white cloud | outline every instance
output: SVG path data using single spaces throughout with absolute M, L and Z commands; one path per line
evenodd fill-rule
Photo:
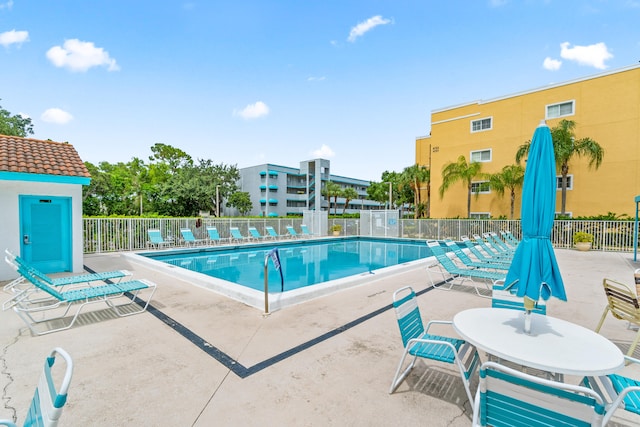
M 29 36 L 28 31 L 20 31 L 13 30 L 1 33 L 0 34 L 0 44 L 6 47 L 10 46 L 12 44 L 17 44 L 19 45 L 29 40 Z
M 385 25 L 391 23 L 391 20 L 382 18 L 382 16 L 378 15 L 370 18 L 365 21 L 358 24 L 351 29 L 349 36 L 347 40 L 350 42 L 354 42 L 356 39 L 377 26 L 381 25 Z
M 554 71 L 559 70 L 562 64 L 562 61 L 550 58 L 551 57 L 546 57 L 543 62 L 543 67 L 547 70 Z
M 569 42 L 561 43 L 561 57 L 565 59 L 575 61 L 581 65 L 585 65 L 594 67 L 598 69 L 607 69 L 606 60 L 613 58 L 613 54 L 609 53 L 607 46 L 602 42 L 586 46 L 574 46 L 572 49 Z
M 29 119 L 30 117 L 29 115 L 21 112 L 19 112 L 18 115 L 19 115 L 23 118 L 25 119 Z
M 64 42 L 63 46 L 55 46 L 49 49 L 46 54 L 47 58 L 57 67 L 63 67 L 75 72 L 77 71 L 82 72 L 86 71 L 92 67 L 99 66 L 106 66 L 109 71 L 117 71 L 120 69 L 115 60 L 108 55 L 110 54 L 102 48 L 96 47 L 93 42 L 84 42 L 77 39 L 69 39 Z
M 4 3 L 0 3 L 0 10 L 3 9 L 11 9 L 13 5 L 13 0 L 10 0 Z
M 318 149 L 311 152 L 312 155 L 316 158 L 330 158 L 335 156 L 335 152 L 328 146 L 326 144 L 322 144 L 322 146 Z
M 248 105 L 242 110 L 234 110 L 233 115 L 235 116 L 239 116 L 247 120 L 249 119 L 253 119 L 265 116 L 269 114 L 269 107 L 261 101 L 256 102 L 256 103 Z
M 61 124 L 65 124 L 72 120 L 73 116 L 69 113 L 61 109 L 57 108 L 49 108 L 41 115 L 41 119 L 46 122 L 51 123 Z
M 326 80 L 326 76 L 316 77 L 311 76 L 313 77 L 308 77 L 307 81 L 322 81 Z

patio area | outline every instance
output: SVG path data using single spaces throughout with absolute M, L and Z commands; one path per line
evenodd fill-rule
M 118 253 L 85 256 L 84 265 L 95 271 L 126 269 L 132 271 L 135 278 L 146 278 L 159 285 L 148 312 L 126 318 L 114 318 L 108 311 L 88 312 L 69 330 L 34 338 L 13 311 L 0 312 L 0 388 L 2 395 L 0 418 L 18 417 L 18 424 L 24 419 L 46 354 L 54 347 L 63 347 L 74 359 L 74 375 L 60 426 L 114 425 L 245 426 L 283 425 L 288 426 L 373 426 L 392 425 L 469 426 L 472 412 L 455 367 L 421 362 L 392 396 L 387 393 L 403 348 L 395 316 L 390 307 L 393 291 L 409 284 L 418 292 L 427 290 L 417 298 L 424 320 L 451 320 L 456 313 L 467 308 L 490 306 L 491 300 L 477 297 L 474 292 L 431 290 L 425 267 L 415 267 L 390 277 L 372 278 L 370 283 L 274 312 L 265 317 L 261 311 L 129 261 Z M 547 314 L 595 329 L 606 303 L 601 280 L 607 277 L 633 286 L 633 272 L 640 264 L 633 262 L 633 253 L 584 252 L 558 248 L 556 253 L 567 291 L 568 301 L 548 300 Z M 636 332 L 627 328 L 627 323 L 609 316 L 600 332 L 626 352 Z M 611 425 L 630 426 L 640 424 L 640 418 L 619 409 Z M 640 367 L 628 366 L 623 373 L 640 379 Z M 569 378 L 565 381 L 577 383 L 579 378 Z M 633 356 L 640 358 L 640 345 Z M 10 295 L 0 292 L 3 301 Z

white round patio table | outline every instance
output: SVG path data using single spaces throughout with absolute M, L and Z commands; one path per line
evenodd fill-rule
M 453 319 L 453 327 L 462 338 L 491 355 L 525 366 L 559 374 L 581 376 L 594 376 L 610 374 L 624 367 L 624 357 L 620 349 L 607 339 L 591 330 L 570 322 L 549 316 L 531 313 L 531 334 L 524 333 L 524 311 L 495 308 L 474 308 L 457 313 Z

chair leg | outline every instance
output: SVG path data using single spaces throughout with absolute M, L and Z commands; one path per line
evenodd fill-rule
M 595 332 L 599 332 L 603 324 L 607 314 L 609 310 L 609 306 L 607 306 L 604 311 L 598 324 L 595 330 Z
M 406 369 L 400 374 L 403 365 L 407 355 L 408 355 L 408 349 L 405 349 L 402 356 L 390 388 L 389 390 L 389 394 L 392 394 L 398 387 L 406 377 L 413 368 L 417 359 L 417 356 L 414 356 L 412 361 Z
M 627 356 L 632 357 L 635 349 L 637 345 L 640 340 L 640 330 L 638 330 L 638 331 L 633 342 L 632 343 L 627 353 Z

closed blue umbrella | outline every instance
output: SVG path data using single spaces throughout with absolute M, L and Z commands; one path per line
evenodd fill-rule
M 523 237 L 515 252 L 510 268 L 506 277 L 506 283 L 515 283 L 517 297 L 524 297 L 527 314 L 533 308 L 533 304 L 541 298 L 547 300 L 552 296 L 566 302 L 566 295 L 563 282 L 550 239 L 555 216 L 556 184 L 556 170 L 553 143 L 549 127 L 542 121 L 535 131 L 529 149 L 523 187 L 521 209 L 521 222 Z M 529 332 L 527 324 L 524 331 Z

